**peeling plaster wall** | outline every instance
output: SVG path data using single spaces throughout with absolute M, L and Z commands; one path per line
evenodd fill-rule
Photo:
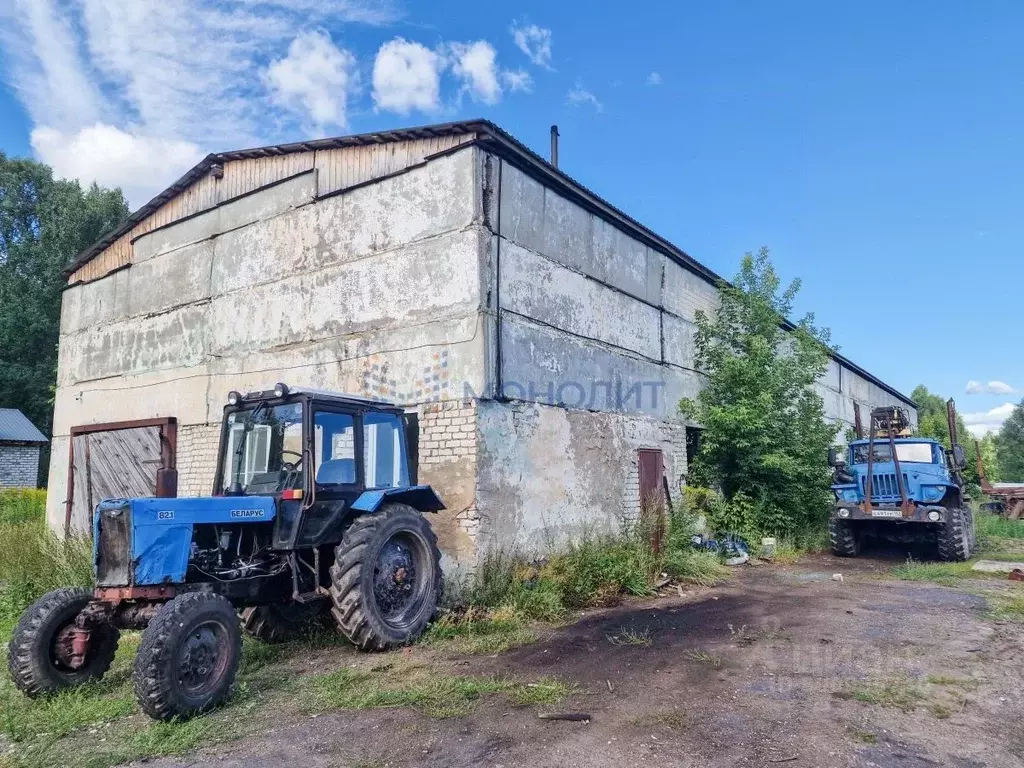
M 63 526 L 70 428 L 75 425 L 168 416 L 179 419 L 181 493 L 206 494 L 212 486 L 217 429 L 227 391 L 264 389 L 277 381 L 385 398 L 407 405 L 462 397 L 464 381 L 482 391 L 484 344 L 480 311 L 481 259 L 490 235 L 482 227 L 477 149 L 470 147 L 338 195 L 319 198 L 315 169 L 137 239 L 133 266 L 91 283 L 75 285 L 64 292 L 48 510 L 50 525 Z
M 680 398 L 697 396 L 705 377 L 695 368 L 695 312 L 715 313 L 720 303 L 716 285 L 490 154 L 485 159 L 483 201 L 492 239 L 487 271 L 491 381 L 490 392 L 513 401 L 481 403 L 478 423 L 479 461 L 477 500 L 482 542 L 493 548 L 516 547 L 539 551 L 589 529 L 609 530 L 638 512 L 637 448 L 661 448 L 671 488 L 686 468 L 685 423 L 677 408 Z M 828 417 L 853 423 L 853 401 L 860 401 L 865 420 L 871 406 L 906 403 L 833 360 L 818 386 Z

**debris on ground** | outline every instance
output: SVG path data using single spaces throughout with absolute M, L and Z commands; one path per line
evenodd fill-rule
M 748 562 L 750 549 L 748 543 L 741 537 L 735 534 L 726 534 L 716 539 L 703 534 L 696 534 L 691 539 L 691 544 L 694 548 L 717 553 L 722 557 L 725 565 L 734 566 Z

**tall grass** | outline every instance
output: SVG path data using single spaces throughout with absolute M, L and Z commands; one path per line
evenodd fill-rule
M 79 538 L 64 539 L 49 532 L 45 522 L 45 491 L 18 491 L 0 491 L 0 596 L 0 641 L 8 638 L 23 610 L 45 592 L 64 586 L 85 586 L 91 584 L 91 545 L 87 539 Z
M 580 535 L 559 552 L 537 562 L 513 552 L 495 551 L 485 557 L 471 583 L 463 586 L 454 600 L 457 606 L 487 607 L 513 613 L 525 619 L 556 621 L 581 608 L 608 606 L 618 602 L 625 596 L 652 595 L 657 582 L 665 577 L 689 583 L 710 584 L 726 578 L 727 570 L 714 554 L 693 549 L 690 542 L 694 527 L 693 518 L 684 504 L 672 511 L 666 521 L 646 503 L 638 521 L 624 526 L 618 533 Z
M 976 517 L 976 527 L 978 536 L 983 538 L 1010 539 L 1024 539 L 1024 520 L 1015 520 L 988 513 L 978 513 Z

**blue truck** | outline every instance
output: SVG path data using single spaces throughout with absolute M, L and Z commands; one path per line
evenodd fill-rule
M 436 537 L 424 515 L 445 508 L 432 487 L 415 483 L 416 420 L 391 403 L 277 384 L 274 389 L 246 394 L 231 392 L 224 410 L 213 496 L 203 498 L 104 499 L 96 508 L 93 521 L 94 589 L 66 588 L 47 593 L 24 612 L 9 643 L 8 664 L 15 685 L 32 698 L 102 677 L 112 664 L 121 629 L 143 629 L 133 672 L 134 688 L 142 710 L 155 719 L 186 718 L 209 710 L 229 695 L 239 662 L 243 629 L 264 640 L 278 640 L 314 621 L 330 621 L 361 650 L 382 650 L 409 643 L 423 632 L 436 610 L 442 577 Z
M 829 522 L 830 544 L 834 555 L 853 558 L 860 554 L 864 541 L 873 538 L 906 544 L 920 544 L 932 547 L 940 560 L 961 561 L 968 559 L 976 546 L 974 517 L 965 494 L 962 470 L 965 465 L 964 451 L 957 441 L 954 403 L 950 400 L 947 407 L 952 449 L 948 450 L 936 440 L 914 436 L 907 413 L 901 408 L 877 408 L 872 411 L 869 436 L 864 438 L 861 429 L 842 456 L 835 449 L 830 453 L 835 499 Z

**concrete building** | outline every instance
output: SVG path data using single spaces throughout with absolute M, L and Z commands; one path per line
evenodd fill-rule
M 29 420 L 20 410 L 8 408 L 0 408 L 0 488 L 34 488 L 38 487 L 40 455 L 41 447 L 49 441 Z
M 612 526 L 637 512 L 642 488 L 660 488 L 663 473 L 674 488 L 697 433 L 676 411 L 680 397 L 697 395 L 703 379 L 693 360 L 693 313 L 717 308 L 717 275 L 548 163 L 490 122 L 472 121 L 211 155 L 75 262 L 64 295 L 48 516 L 53 526 L 83 527 L 90 512 L 80 489 L 91 470 L 80 464 L 86 441 L 132 435 L 154 468 L 177 462 L 180 495 L 208 494 L 212 486 L 220 416 L 227 391 L 265 389 L 278 381 L 386 398 L 420 412 L 419 478 L 437 486 L 450 509 L 434 519 L 446 554 L 468 563 L 488 547 L 544 549 L 583 529 Z M 893 403 L 914 409 L 910 399 L 837 354 L 819 385 L 829 416 L 851 424 L 854 408 Z

